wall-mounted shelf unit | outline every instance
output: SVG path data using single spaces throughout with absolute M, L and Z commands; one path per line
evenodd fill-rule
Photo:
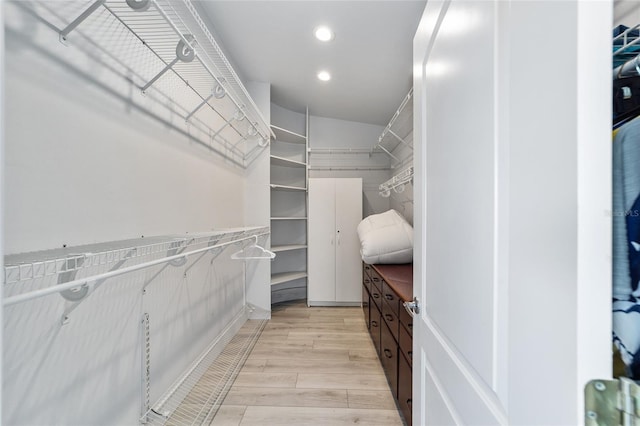
M 413 143 L 412 139 L 413 131 L 413 104 L 412 100 L 413 90 L 412 88 L 405 97 L 378 139 L 377 143 L 371 150 L 372 154 L 376 150 L 380 150 L 387 154 L 392 160 L 392 169 L 402 167 L 408 164 L 413 159 Z
M 272 131 L 275 137 L 271 142 L 271 206 L 272 250 L 278 254 L 271 266 L 271 290 L 272 304 L 291 300 L 306 299 L 307 283 L 307 200 L 308 178 L 308 137 L 278 126 L 271 125 Z M 308 115 L 305 115 L 305 127 L 308 135 Z
M 247 167 L 268 143 L 271 134 L 269 126 L 194 7 L 189 0 L 96 0 L 71 2 L 61 5 L 49 2 L 20 2 L 19 6 L 36 15 L 58 31 L 60 41 L 68 47 L 84 53 L 91 65 L 82 70 L 77 63 L 69 64 L 81 75 L 87 75 L 99 86 L 125 101 L 132 107 L 143 111 L 237 165 Z

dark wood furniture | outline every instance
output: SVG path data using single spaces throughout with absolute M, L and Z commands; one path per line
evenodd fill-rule
M 362 305 L 368 329 L 400 411 L 408 425 L 411 426 L 412 370 L 412 318 L 405 309 L 402 304 L 413 299 L 413 269 L 412 264 L 395 265 L 370 265 L 363 262 L 363 272 Z

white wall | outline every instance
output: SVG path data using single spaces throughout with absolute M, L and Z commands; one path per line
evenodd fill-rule
M 72 46 L 66 47 L 58 41 L 58 35 L 9 4 L 8 11 L 6 94 L 6 151 L 5 168 L 6 190 L 6 252 L 11 253 L 152 235 L 204 231 L 219 227 L 241 226 L 243 221 L 244 199 L 244 170 L 225 163 L 222 159 L 175 129 L 185 125 L 170 117 L 175 128 L 150 117 L 98 85 L 111 83 L 112 91 L 121 89 L 116 79 Z M 141 96 L 137 91 L 120 95 Z
M 388 156 L 377 153 L 371 156 L 367 154 L 337 154 L 333 155 L 319 154 L 311 154 L 310 162 L 311 166 L 310 177 L 323 177 L 346 178 L 359 177 L 363 178 L 363 217 L 389 210 L 389 200 L 380 196 L 378 192 L 378 185 L 388 179 L 390 175 L 388 170 L 371 170 L 372 167 L 384 166 L 388 168 L 389 162 Z M 309 127 L 310 136 L 309 143 L 311 149 L 345 148 L 364 149 L 369 149 L 374 146 L 383 130 L 382 126 L 368 124 L 315 116 L 311 115 Z M 341 170 L 341 167 L 347 168 L 352 167 L 357 170 Z M 326 170 L 334 166 L 334 170 Z

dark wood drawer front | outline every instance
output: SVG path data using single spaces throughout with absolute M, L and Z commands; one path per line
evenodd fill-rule
M 379 310 L 381 311 L 382 309 L 383 304 L 382 299 L 382 294 L 380 290 L 374 285 L 372 285 L 370 289 L 370 293 L 373 301 Z
M 370 293 L 371 291 L 372 281 L 370 277 L 366 276 L 363 276 L 363 284 Z
M 402 356 L 399 356 L 398 375 L 398 405 L 403 416 L 408 426 L 412 426 L 412 369 L 406 359 Z
M 381 327 L 381 344 L 380 357 L 382 365 L 387 377 L 394 398 L 397 398 L 398 392 L 398 346 L 387 326 L 383 323 Z
M 377 288 L 378 292 L 382 295 L 383 284 L 382 286 L 383 281 L 376 271 L 372 269 L 371 276 L 372 284 L 374 284 L 371 286 Z
M 395 311 L 389 305 L 385 300 L 382 304 L 383 306 L 382 312 L 382 316 L 385 322 L 389 328 L 395 340 L 398 341 L 399 337 L 398 335 L 399 327 L 399 322 Z
M 375 304 L 370 302 L 370 327 L 369 331 L 374 345 L 378 354 L 380 354 L 381 328 L 382 324 L 381 317 L 379 310 L 376 308 Z
M 369 265 L 365 263 L 363 263 L 363 277 L 369 277 L 370 279 L 371 275 L 372 267 Z
M 398 317 L 399 313 L 399 298 L 395 292 L 387 283 L 383 281 L 383 285 L 382 290 L 384 300 L 386 301 L 393 310 L 395 316 Z
M 412 317 L 406 310 L 402 304 L 402 302 L 400 302 L 399 316 L 400 322 L 403 328 L 405 328 L 408 333 L 412 336 L 413 319 Z
M 399 349 L 401 353 L 405 356 L 410 366 L 412 365 L 412 337 L 405 328 L 401 326 L 399 329 Z
M 362 307 L 365 319 L 365 322 L 368 329 L 370 328 L 370 296 L 368 291 L 364 285 L 362 287 Z

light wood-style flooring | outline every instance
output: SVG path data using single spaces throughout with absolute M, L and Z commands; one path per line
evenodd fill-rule
M 302 303 L 275 306 L 270 320 L 225 399 L 212 424 L 242 426 L 257 425 L 336 426 L 357 424 L 390 426 L 403 424 L 395 404 L 383 371 L 365 325 L 362 309 L 354 307 L 307 307 Z

